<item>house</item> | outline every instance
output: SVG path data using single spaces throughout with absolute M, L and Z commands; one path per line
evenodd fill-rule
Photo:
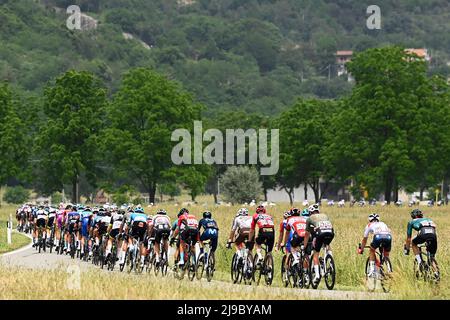
M 348 72 L 346 66 L 347 63 L 350 62 L 353 56 L 353 51 L 345 50 L 341 50 L 343 51 L 337 51 L 335 55 L 336 57 L 337 72 L 337 76 L 340 77 L 344 75 L 348 75 L 348 81 L 350 82 L 354 80 Z
M 419 49 L 409 48 L 404 50 L 408 53 L 417 55 L 419 58 L 423 59 L 427 62 L 429 62 L 431 61 L 431 57 L 428 51 L 428 49 L 423 48 Z

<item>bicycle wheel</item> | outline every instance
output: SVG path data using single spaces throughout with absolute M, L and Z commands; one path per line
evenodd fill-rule
M 214 275 L 215 269 L 215 256 L 214 252 L 210 252 L 209 255 L 207 270 L 206 275 L 208 283 L 209 282 L 211 281 Z
M 304 267 L 304 263 L 308 261 L 307 258 L 307 256 L 302 256 L 301 260 L 299 267 L 301 270 L 302 281 L 303 288 L 308 289 L 311 283 L 311 279 L 309 271 L 309 269 Z
M 162 257 L 160 264 L 161 268 L 161 272 L 162 276 L 166 276 L 168 272 L 168 266 L 169 268 L 168 262 L 168 258 L 167 253 L 164 249 Z
M 273 281 L 274 267 L 274 262 L 273 257 L 271 253 L 268 253 L 265 258 L 264 260 L 263 267 L 263 272 L 265 279 L 265 281 L 266 285 L 270 286 L 271 285 Z
M 326 287 L 330 290 L 334 289 L 336 273 L 334 260 L 332 256 L 328 254 L 327 254 L 325 258 L 325 269 L 326 271 L 324 276 L 325 280 Z
M 311 285 L 311 287 L 316 290 L 320 282 L 321 277 L 320 272 L 320 270 L 319 269 L 318 280 L 317 282 L 313 280 L 316 278 L 316 273 L 314 267 L 313 255 L 311 255 L 309 263 L 309 274 Z
M 288 287 L 290 285 L 289 281 L 289 277 L 287 272 L 285 268 L 286 255 L 287 254 L 283 255 L 281 263 L 281 280 L 284 286 L 284 287 Z
M 251 285 L 254 279 L 254 273 L 255 271 L 253 261 L 253 257 L 251 253 L 252 252 L 248 252 L 247 258 L 244 262 L 242 266 L 242 273 L 241 277 L 244 279 L 244 283 L 248 285 Z
M 201 280 L 203 276 L 203 274 L 205 270 L 205 255 L 203 254 L 201 254 L 198 259 L 197 263 L 196 272 L 196 276 L 198 280 Z
M 71 235 L 70 250 L 70 255 L 73 260 L 75 256 L 76 247 L 75 242 L 75 238 L 73 234 Z
M 388 257 L 384 257 L 384 259 L 380 267 L 381 283 L 382 288 L 384 292 L 388 293 L 389 292 L 391 288 L 392 276 L 392 271 L 393 271 L 391 262 L 389 258 Z
M 292 266 L 293 265 L 294 257 L 290 253 L 288 260 L 288 269 L 286 270 L 287 276 L 287 280 L 288 286 L 292 287 L 296 287 L 298 279 L 297 278 L 297 274 Z
M 128 247 L 125 253 L 123 264 L 119 264 L 119 268 L 120 272 L 124 272 L 123 271 L 128 262 L 128 252 L 129 250 Z
M 369 256 L 366 261 L 365 272 L 366 280 L 366 284 L 369 291 L 371 292 L 375 291 L 377 279 L 376 274 L 375 270 L 371 276 L 369 276 L 370 272 L 370 261 Z
M 135 261 L 134 258 L 135 255 L 134 252 L 135 249 L 131 250 L 128 250 L 128 255 L 126 263 L 127 267 L 127 272 L 130 273 L 133 269 Z
M 188 257 L 188 258 L 190 261 L 190 262 L 188 270 L 188 277 L 190 281 L 193 281 L 196 275 L 197 264 L 195 260 L 195 255 L 192 253 L 190 253 Z
M 262 277 L 263 273 L 263 267 L 262 263 L 257 264 L 258 260 L 258 255 L 256 254 L 254 258 L 253 263 L 254 268 L 253 271 L 253 281 L 255 281 L 256 285 L 259 285 L 261 277 Z
M 436 284 L 439 283 L 440 279 L 440 272 L 438 264 L 435 258 L 433 257 L 434 258 L 430 258 L 430 270 L 431 274 L 430 277 L 432 281 Z
M 237 252 L 235 252 L 232 258 L 231 267 L 231 278 L 233 283 L 237 283 L 239 278 L 240 271 L 240 267 L 238 264 L 238 256 Z

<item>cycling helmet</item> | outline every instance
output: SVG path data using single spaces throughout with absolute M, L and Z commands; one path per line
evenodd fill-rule
M 412 219 L 419 218 L 423 217 L 423 215 L 422 211 L 418 209 L 414 209 L 411 213 L 411 215 Z
M 266 211 L 266 210 L 264 206 L 263 205 L 259 205 L 256 209 L 256 213 L 264 213 L 265 215 Z
M 133 211 L 136 213 L 142 213 L 140 214 L 144 213 L 144 210 L 143 209 L 138 207 L 139 208 L 137 208 Z
M 306 208 L 302 210 L 301 215 L 305 217 L 309 217 L 310 215 L 310 213 L 308 209 Z
M 291 212 L 289 211 L 285 211 L 283 214 L 283 218 L 286 219 L 291 216 Z
M 248 209 L 246 208 L 240 208 L 237 213 L 236 216 L 236 217 L 241 216 L 248 216 Z
M 203 218 L 207 219 L 211 219 L 212 217 L 212 213 L 210 211 L 207 211 L 203 212 Z
M 300 216 L 300 212 L 298 208 L 293 208 L 290 210 L 290 214 L 293 216 Z
M 189 210 L 185 208 L 182 208 L 179 212 L 177 216 L 179 217 L 184 214 L 186 213 L 189 214 Z
M 319 206 L 316 204 L 309 206 L 308 210 L 310 214 L 313 214 L 317 212 L 317 213 L 321 212 L 319 210 Z
M 156 214 L 163 215 L 167 215 L 167 214 L 166 210 L 162 209 L 159 209 L 156 213 Z
M 373 222 L 374 220 L 379 221 L 379 217 L 380 218 L 378 214 L 377 213 L 373 213 L 369 215 L 368 220 L 369 222 Z

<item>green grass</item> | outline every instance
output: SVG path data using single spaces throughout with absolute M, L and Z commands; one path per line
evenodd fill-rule
M 30 240 L 25 236 L 21 234 L 14 232 L 12 234 L 12 244 L 10 245 L 7 244 L 7 223 L 10 214 L 12 214 L 13 222 L 14 229 L 16 225 L 15 216 L 15 206 L 5 205 L 0 208 L 0 254 L 2 254 L 19 248 L 28 244 Z

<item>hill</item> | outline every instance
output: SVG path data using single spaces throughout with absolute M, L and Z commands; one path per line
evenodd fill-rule
M 132 67 L 151 66 L 179 81 L 207 107 L 206 113 L 211 116 L 220 110 L 240 109 L 265 114 L 276 114 L 292 103 L 296 96 L 328 98 L 336 98 L 349 92 L 351 85 L 346 79 L 337 77 L 334 54 L 338 50 L 360 51 L 372 47 L 395 44 L 411 48 L 428 48 L 432 56 L 430 73 L 450 74 L 447 63 L 450 59 L 450 3 L 445 0 L 378 0 L 382 15 L 382 30 L 370 30 L 366 28 L 366 9 L 372 2 L 355 0 L 209 0 L 184 1 L 170 0 L 45 0 L 40 1 L 22 0 L 0 0 L 0 80 L 10 81 L 22 90 L 33 94 L 40 91 L 49 80 L 70 68 L 92 71 L 106 83 L 112 94 L 117 88 L 122 74 Z M 80 31 L 67 29 L 65 9 L 59 10 L 54 8 L 65 8 L 73 4 L 80 5 L 82 12 L 98 20 L 97 29 Z

